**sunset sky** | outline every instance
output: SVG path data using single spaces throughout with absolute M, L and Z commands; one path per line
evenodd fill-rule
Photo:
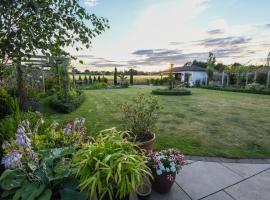
M 125 69 L 134 66 L 139 70 L 150 71 L 157 71 L 168 68 L 169 63 L 173 63 L 178 66 L 195 59 L 203 61 L 206 61 L 209 50 L 214 53 L 218 61 L 227 64 L 238 62 L 245 64 L 264 64 L 268 53 L 270 50 L 270 0 L 156 0 L 81 0 L 82 5 L 87 8 L 88 11 L 109 19 L 111 28 L 104 33 L 93 40 L 92 48 L 78 52 L 70 49 L 71 54 L 84 61 L 83 65 L 74 63 L 82 72 L 86 69 L 93 70 L 112 70 L 115 66 L 121 69 Z

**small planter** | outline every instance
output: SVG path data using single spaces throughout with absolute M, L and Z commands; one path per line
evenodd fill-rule
M 149 178 L 145 177 L 144 180 L 144 182 L 142 186 L 137 189 L 136 193 L 139 199 L 142 200 L 146 200 L 150 197 L 152 190 L 151 188 L 152 186 L 150 181 Z
M 127 196 L 121 199 L 117 198 L 118 197 L 113 197 L 113 200 L 129 200 L 129 196 Z M 105 195 L 103 198 L 103 199 L 98 198 L 98 200 L 111 200 L 109 195 Z
M 171 188 L 175 181 L 176 173 L 167 173 L 165 172 L 160 175 L 155 174 L 154 181 L 153 179 L 152 185 L 153 189 L 157 192 L 163 194 L 169 192 Z
M 140 149 L 147 151 L 145 152 L 151 152 L 153 149 L 153 145 L 155 141 L 156 137 L 154 133 L 153 136 L 153 138 L 147 141 L 143 142 L 140 142 L 136 144 L 140 147 Z

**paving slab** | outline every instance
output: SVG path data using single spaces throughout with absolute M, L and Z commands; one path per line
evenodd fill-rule
M 223 191 L 219 191 L 221 192 L 218 192 L 214 194 L 202 199 L 203 200 L 235 200 L 231 198 L 228 194 Z
M 234 198 L 238 200 L 269 200 L 270 198 L 270 174 L 266 172 L 263 172 L 246 180 L 237 184 L 226 189 L 224 190 L 228 193 Z
M 243 178 L 247 178 L 265 170 L 269 168 L 270 168 L 270 164 L 252 164 L 234 163 L 222 163 L 222 165 L 223 165 L 231 170 L 236 173 Z
M 194 200 L 202 198 L 219 191 L 224 188 L 243 180 L 240 176 L 230 170 L 219 163 L 213 162 L 203 162 L 199 161 L 184 167 L 181 172 L 180 170 L 180 174 L 176 176 L 176 181 L 181 188 Z
M 152 191 L 152 193 L 148 200 L 191 200 L 181 188 L 175 183 L 172 187 L 170 192 L 165 194 L 160 194 L 154 191 Z M 139 200 L 139 199 L 136 194 L 135 194 L 131 196 L 130 200 Z

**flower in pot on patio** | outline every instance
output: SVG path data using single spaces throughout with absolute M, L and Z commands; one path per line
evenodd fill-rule
M 76 176 L 80 179 L 80 187 L 82 190 L 87 192 L 89 197 L 106 200 L 108 199 L 113 200 L 124 199 L 128 199 L 130 194 L 136 191 L 137 187 L 142 185 L 144 175 L 151 176 L 151 171 L 147 165 L 147 160 L 146 156 L 136 150 L 135 145 L 122 137 L 121 132 L 119 132 L 115 129 L 110 129 L 101 132 L 93 144 L 84 146 L 84 148 L 77 152 L 73 161 L 77 174 Z
M 169 150 L 164 150 L 157 152 L 153 152 L 149 154 L 148 158 L 148 162 L 149 166 L 152 170 L 154 178 L 152 183 L 153 189 L 160 193 L 165 193 L 169 191 L 175 181 L 175 177 L 185 163 L 183 153 L 182 155 L 179 151 L 172 149 L 167 149 Z
M 150 151 L 152 150 L 152 146 L 155 140 L 155 127 L 158 117 L 157 112 L 160 108 L 159 103 L 157 98 L 152 96 L 146 96 L 143 94 L 139 94 L 138 96 L 131 100 L 131 102 L 127 102 L 121 105 L 124 114 L 123 119 L 125 122 L 125 128 L 130 131 L 130 135 L 140 148 Z

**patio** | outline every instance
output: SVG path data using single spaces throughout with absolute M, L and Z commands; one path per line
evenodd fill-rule
M 168 194 L 162 195 L 153 192 L 149 199 L 152 200 L 269 200 L 270 196 L 270 159 L 258 160 L 225 160 L 216 162 L 202 161 L 200 160 L 207 160 L 207 158 L 199 159 L 200 161 L 189 160 L 189 163 L 183 169 L 177 177 L 172 189 Z M 133 196 L 131 200 L 137 200 L 137 196 Z M 261 163 L 259 164 L 249 164 L 251 163 Z

